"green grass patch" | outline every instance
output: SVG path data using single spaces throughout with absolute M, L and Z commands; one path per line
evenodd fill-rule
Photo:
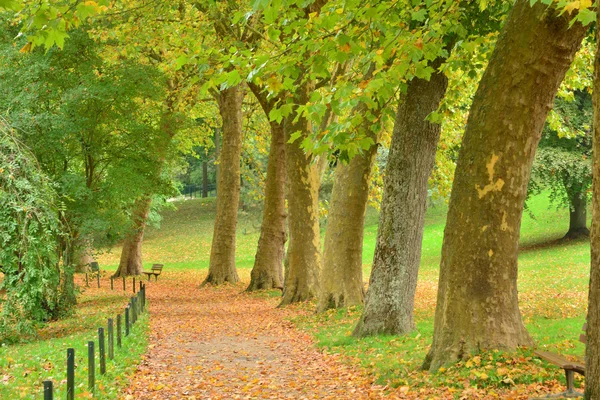
M 89 396 L 87 385 L 88 374 L 87 345 L 88 341 L 95 341 L 96 365 L 96 399 L 116 399 L 127 384 L 148 345 L 149 323 L 148 313 L 143 313 L 138 319 L 129 336 L 125 337 L 123 327 L 123 348 L 116 348 L 116 330 L 115 333 L 115 357 L 113 361 L 107 359 L 107 372 L 104 376 L 99 374 L 99 361 L 97 327 L 104 327 L 106 333 L 107 318 L 115 319 L 115 331 L 117 313 L 122 313 L 129 297 L 119 292 L 109 292 L 90 289 L 82 295 L 75 313 L 71 317 L 47 324 L 40 332 L 37 340 L 28 343 L 0 347 L 0 399 L 38 399 L 42 397 L 42 381 L 53 380 L 55 398 L 66 398 L 66 352 L 69 347 L 75 348 L 75 371 L 76 399 Z

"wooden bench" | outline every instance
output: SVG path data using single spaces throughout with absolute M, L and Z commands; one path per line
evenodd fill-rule
M 538 350 L 533 353 L 540 358 L 563 369 L 564 369 L 566 378 L 566 391 L 558 394 L 547 396 L 543 398 L 575 398 L 583 396 L 583 393 L 577 392 L 574 388 L 574 374 L 578 373 L 585 376 L 585 363 L 582 361 L 572 361 L 558 354 L 540 350 Z M 586 343 L 587 339 L 586 335 L 587 323 L 584 324 L 582 329 L 584 333 L 580 334 L 579 340 L 583 343 Z
M 148 282 L 153 274 L 155 277 L 155 281 L 157 281 L 158 276 L 162 273 L 163 265 L 164 264 L 153 264 L 150 271 L 148 272 L 146 271 L 142 272 L 148 276 Z
M 97 273 L 97 284 L 99 289 L 100 287 L 100 270 L 98 262 L 94 261 L 88 264 L 92 275 Z M 89 286 L 88 279 L 88 272 L 86 272 L 86 286 Z

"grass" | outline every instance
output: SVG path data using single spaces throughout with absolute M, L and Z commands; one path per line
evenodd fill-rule
M 121 291 L 108 291 L 108 279 L 103 279 L 102 289 L 90 288 L 83 292 L 79 299 L 79 303 L 73 315 L 67 318 L 47 324 L 39 331 L 37 340 L 9 346 L 0 347 L 0 399 L 39 399 L 42 395 L 42 381 L 53 380 L 55 398 L 66 398 L 66 352 L 69 347 L 75 348 L 75 372 L 76 398 L 86 398 L 91 396 L 87 389 L 87 341 L 96 341 L 96 392 L 94 398 L 105 399 L 116 399 L 128 382 L 147 347 L 149 330 L 148 313 L 143 313 L 138 319 L 129 336 L 125 337 L 123 332 L 123 348 L 117 348 L 115 339 L 115 357 L 113 361 L 107 359 L 107 374 L 99 375 L 99 359 L 97 335 L 97 327 L 104 327 L 106 336 L 107 318 L 113 318 L 116 325 L 116 314 L 122 313 L 129 297 Z
M 296 323 L 313 334 L 319 347 L 325 351 L 340 353 L 350 362 L 359 364 L 380 383 L 395 386 L 407 385 L 425 390 L 429 387 L 446 387 L 459 393 L 467 387 L 481 387 L 492 390 L 510 387 L 516 384 L 531 384 L 555 379 L 564 382 L 561 370 L 532 357 L 532 349 L 522 349 L 516 355 L 499 352 L 485 353 L 472 361 L 449 368 L 444 374 L 430 374 L 420 371 L 420 366 L 431 343 L 441 248 L 447 207 L 438 206 L 427 211 L 415 310 L 416 330 L 412 334 L 402 337 L 385 336 L 357 339 L 350 334 L 361 312 L 360 307 L 297 318 Z M 547 196 L 541 195 L 531 199 L 522 220 L 519 262 L 519 284 L 520 306 L 527 329 L 539 347 L 564 354 L 582 356 L 585 348 L 577 340 L 586 315 L 590 257 L 588 240 L 559 241 L 568 229 L 568 210 L 551 208 Z M 166 211 L 161 228 L 149 228 L 143 245 L 147 267 L 156 262 L 165 263 L 166 276 L 169 270 L 207 269 L 209 261 L 210 248 L 215 209 L 214 199 L 195 199 L 177 203 L 178 210 Z M 248 281 L 259 236 L 260 216 L 257 212 L 240 213 L 238 228 L 236 262 L 242 280 Z M 364 279 L 368 280 L 375 246 L 378 218 L 377 211 L 369 209 L 366 217 L 363 256 Z M 101 264 L 116 268 L 119 251 L 102 255 Z M 271 291 L 259 295 L 263 296 L 275 296 L 279 293 Z M 299 306 L 314 309 L 313 303 Z

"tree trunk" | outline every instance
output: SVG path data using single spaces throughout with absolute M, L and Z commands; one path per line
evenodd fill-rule
M 286 237 L 285 183 L 286 179 L 285 172 L 285 145 L 283 125 L 276 122 L 271 122 L 271 139 L 265 187 L 265 194 L 262 225 L 254 266 L 251 273 L 251 281 L 247 289 L 249 291 L 274 288 L 283 289 L 283 280 L 282 271 Z
M 81 273 L 85 272 L 89 270 L 89 264 L 94 261 L 93 254 L 93 247 L 91 241 L 92 240 L 85 239 L 79 240 L 80 244 L 78 247 L 77 255 L 76 257 L 77 263 L 75 267 L 75 272 Z
M 202 198 L 204 198 L 208 197 L 208 162 L 203 160 L 202 165 Z
M 577 193 L 571 198 L 570 213 L 570 221 L 568 233 L 563 237 L 566 239 L 573 239 L 581 237 L 589 237 L 590 233 L 589 229 L 587 227 L 587 199 L 585 193 Z
M 438 108 L 447 88 L 447 78 L 443 73 L 435 72 L 428 81 L 422 79 L 414 78 L 409 82 L 407 92 L 398 109 L 388 161 L 385 172 L 383 197 L 375 252 L 369 287 L 362 316 L 354 331 L 354 335 L 361 336 L 380 334 L 404 334 L 414 329 L 413 314 L 414 303 L 420 258 L 427 199 L 428 180 L 434 165 L 436 150 L 441 128 L 439 124 L 431 123 L 426 120 L 427 116 Z M 437 71 L 443 60 L 439 59 L 431 64 Z
M 299 117 L 294 113 L 284 119 L 286 166 L 288 181 L 288 189 L 289 229 L 290 239 L 288 248 L 283 295 L 281 305 L 304 301 L 314 298 L 318 293 L 321 264 L 318 201 L 319 178 L 316 164 L 312 162 L 313 157 L 306 154 L 301 147 L 301 143 L 311 132 L 311 123 L 303 117 Z M 302 105 L 308 101 L 310 85 L 306 83 L 300 83 L 296 93 L 296 103 Z M 293 143 L 289 143 L 291 136 L 294 132 L 301 132 L 300 136 Z
M 586 30 L 577 22 L 569 29 L 570 14 L 565 13 L 560 17 L 554 8 L 537 2 L 532 8 L 528 0 L 517 0 L 506 21 L 472 104 L 456 168 L 443 244 L 433 342 L 423 367 L 434 371 L 444 364 L 468 357 L 473 353 L 488 349 L 513 349 L 521 345 L 531 345 L 532 341 L 524 326 L 518 305 L 517 284 L 517 257 L 521 217 L 532 163 L 542 129 L 556 92 L 581 42 Z
M 142 249 L 144 233 L 147 219 L 149 214 L 151 203 L 151 197 L 147 196 L 139 199 L 135 202 L 132 217 L 133 230 L 131 234 L 126 237 L 123 244 L 119 266 L 113 277 L 137 276 L 141 274 L 143 270 Z
M 219 189 L 220 175 L 220 167 L 221 145 L 221 135 L 217 129 L 215 132 L 215 174 L 216 182 L 215 193 L 217 194 Z
M 584 400 L 594 400 L 600 398 L 600 332 L 598 328 L 600 324 L 600 49 L 600 30 L 596 29 L 596 40 L 597 46 L 594 64 L 593 107 L 593 162 L 592 209 L 591 240 L 591 261 L 586 334 L 587 338 L 585 358 L 586 364 L 586 374 Z M 597 26 L 600 26 L 600 13 L 597 13 Z
M 338 163 L 334 175 L 334 182 L 328 216 L 328 220 L 325 238 L 321 283 L 317 311 L 322 312 L 328 309 L 346 307 L 362 304 L 364 299 L 364 290 L 362 272 L 362 257 L 364 226 L 364 220 L 368 198 L 370 173 L 377 150 L 377 140 L 378 132 L 372 132 L 370 128 L 373 122 L 365 117 L 360 129 L 364 130 L 373 141 L 373 145 L 362 154 L 355 156 L 348 164 Z M 354 110 L 359 114 L 374 113 L 380 116 L 380 110 L 370 111 L 363 105 Z
M 203 285 L 208 284 L 219 285 L 226 282 L 235 283 L 240 281 L 235 267 L 235 251 L 237 219 L 240 191 L 240 163 L 242 139 L 242 103 L 244 95 L 244 88 L 239 85 L 222 91 L 218 95 L 219 110 L 222 118 L 223 128 L 222 146 L 220 154 L 216 215 L 211 250 L 209 270 Z

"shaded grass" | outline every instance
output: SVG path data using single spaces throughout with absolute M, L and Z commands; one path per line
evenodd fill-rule
M 142 314 L 134 326 L 130 335 L 125 338 L 123 332 L 123 349 L 116 349 L 116 314 L 122 313 L 131 293 L 118 291 L 109 291 L 109 279 L 103 279 L 101 289 L 94 288 L 84 289 L 78 300 L 78 304 L 72 316 L 47 324 L 38 331 L 38 338 L 34 341 L 0 347 L 0 399 L 38 399 L 42 397 L 42 381 L 53 380 L 55 398 L 66 398 L 66 352 L 69 347 L 75 348 L 75 374 L 76 398 L 86 398 L 91 396 L 87 389 L 87 341 L 96 341 L 96 398 L 105 399 L 116 399 L 128 382 L 147 347 L 148 341 L 149 326 L 147 313 Z M 115 325 L 115 359 L 111 361 L 107 359 L 107 373 L 103 376 L 99 374 L 99 364 L 97 344 L 97 328 L 102 326 L 106 330 L 107 318 L 113 318 Z M 79 277 L 78 281 L 83 287 L 83 280 Z

